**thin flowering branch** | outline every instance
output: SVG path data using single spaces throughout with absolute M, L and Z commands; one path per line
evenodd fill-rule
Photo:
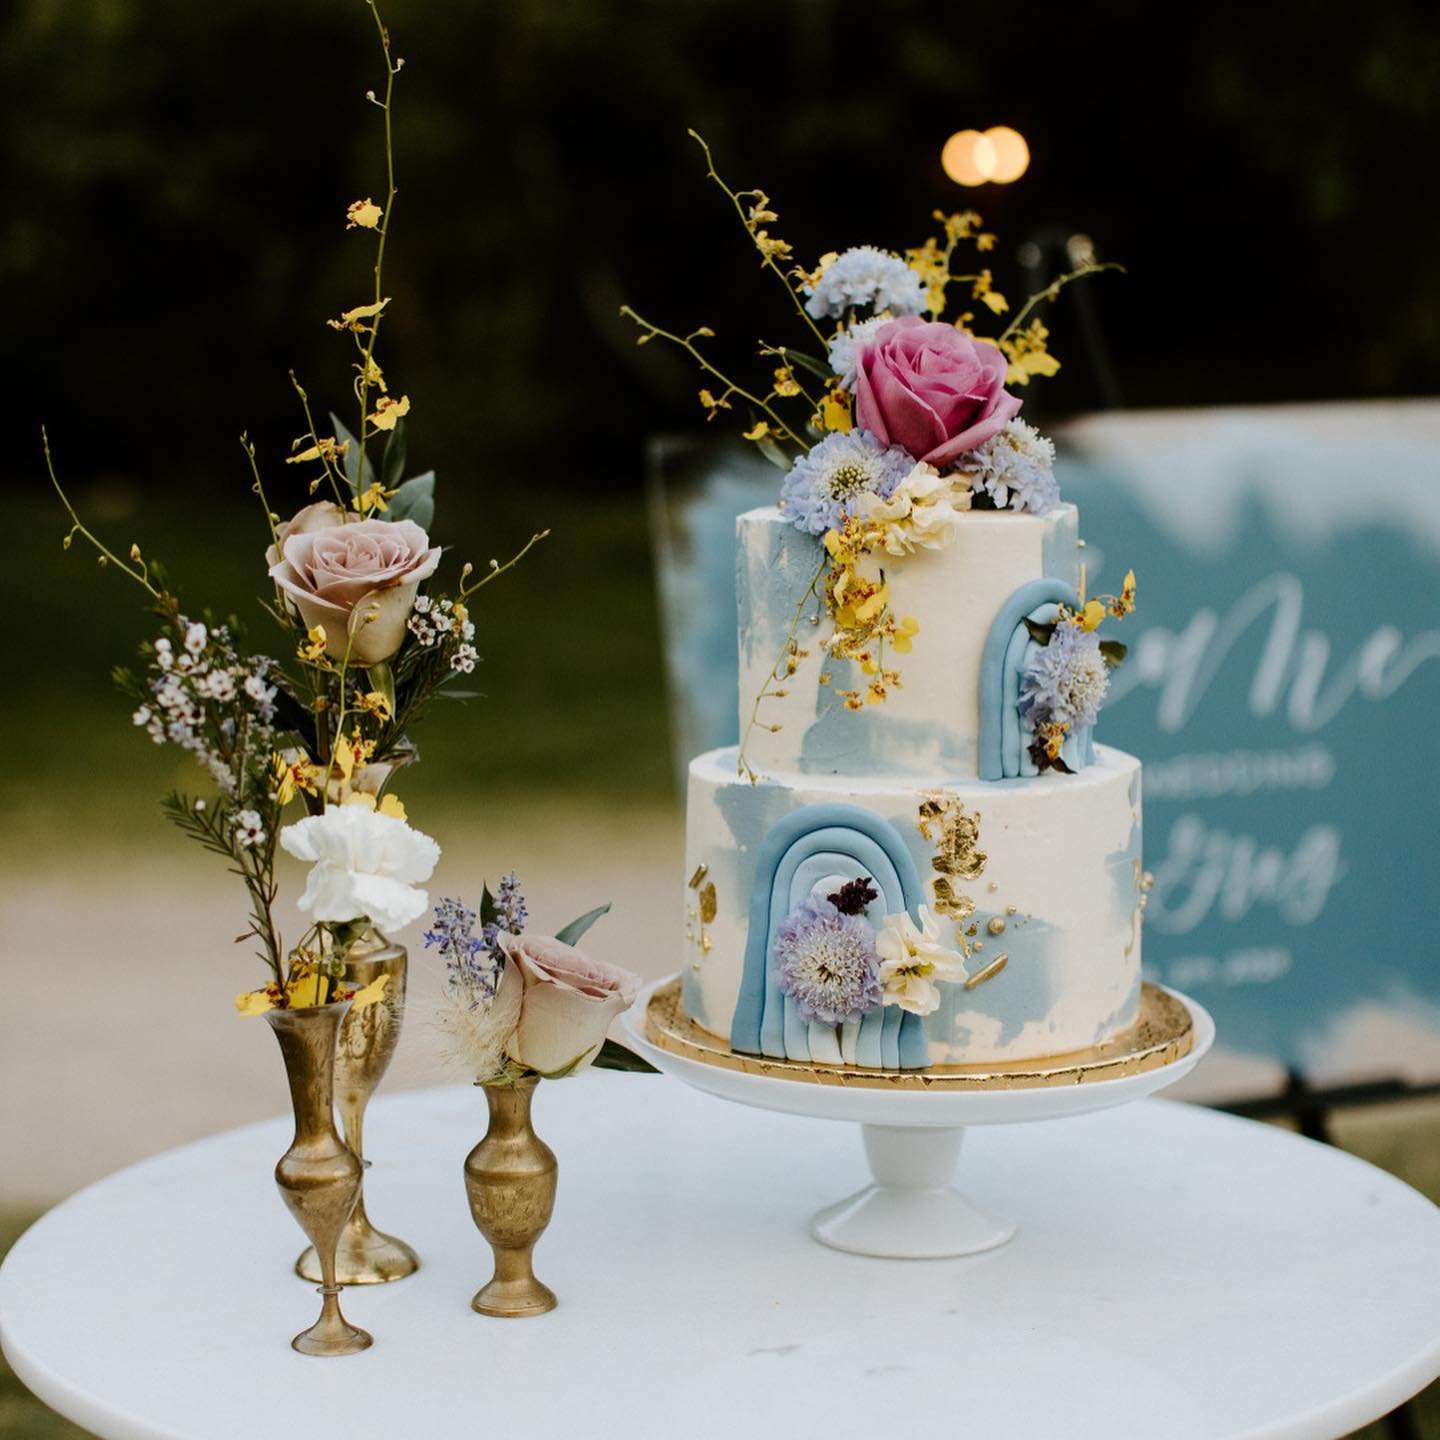
M 772 253 L 759 243 L 751 219 L 746 215 L 741 195 L 757 195 L 760 192 L 736 192 L 718 175 L 709 145 L 699 133 L 692 128 L 687 132 L 701 148 L 707 164 L 707 177 L 713 181 L 730 200 L 746 230 L 750 235 L 762 257 L 762 264 L 773 272 L 786 291 L 800 316 L 824 349 L 826 338 L 805 308 L 789 279 L 776 263 Z
M 520 550 L 508 561 L 502 564 L 493 559 L 489 562 L 489 566 L 482 578 L 467 586 L 464 582 L 474 570 L 474 565 L 467 561 L 461 572 L 460 596 L 464 599 L 514 567 L 535 545 L 549 536 L 551 532 L 547 529 L 533 535 Z
M 72 528 L 63 540 L 64 548 L 69 549 L 74 536 L 78 534 L 97 550 L 102 567 L 112 565 L 139 584 L 158 602 L 164 606 L 170 598 L 152 582 L 148 563 L 142 558 L 138 545 L 132 544 L 129 554 L 130 563 L 117 556 L 85 526 L 60 484 L 55 471 L 47 431 L 42 427 L 41 434 L 45 463 L 50 481 L 72 521 Z
M 300 402 L 305 419 L 308 435 L 321 461 L 325 475 L 330 481 L 336 502 L 343 513 L 347 511 L 346 499 L 341 487 L 343 483 L 346 488 L 353 490 L 343 473 L 336 468 L 332 454 L 322 443 L 314 422 L 306 390 L 302 387 L 294 370 L 288 372 L 290 380 Z M 356 474 L 363 474 L 363 464 Z
M 803 593 L 792 617 L 784 643 L 769 676 L 756 697 L 741 741 L 737 757 L 737 773 L 746 776 L 754 785 L 758 777 L 745 758 L 751 735 L 757 724 L 760 706 L 764 699 L 776 697 L 781 693 L 770 689 L 772 681 L 788 679 L 794 671 L 796 659 L 795 652 L 796 638 L 807 602 L 814 596 L 816 587 L 829 564 L 830 556 L 826 553 Z
M 375 22 L 386 69 L 384 100 L 377 99 L 372 92 L 366 96 L 383 111 L 387 186 L 387 199 L 377 226 L 376 254 L 373 269 L 375 306 L 381 307 L 383 298 L 383 268 L 389 227 L 397 192 L 395 176 L 392 117 L 392 104 L 395 78 L 405 63 L 392 55 L 390 33 L 383 21 L 375 0 L 365 0 Z M 359 403 L 359 428 L 356 433 L 359 455 L 357 473 L 363 481 L 366 446 L 369 435 L 369 396 L 374 372 L 374 352 L 383 315 L 383 306 L 374 315 L 363 350 L 359 378 L 356 389 Z
M 1043 301 L 1054 301 L 1065 286 L 1077 279 L 1107 271 L 1126 273 L 1123 265 L 1116 262 L 1090 262 L 1057 277 L 1044 289 L 1031 295 L 1001 335 L 997 343 L 1004 342 L 1019 332 L 1024 322 L 1036 306 Z
M 805 442 L 766 401 L 739 386 L 705 358 L 694 344 L 694 339 L 712 337 L 714 332 L 707 327 L 702 327 L 683 337 L 664 330 L 641 316 L 629 304 L 620 307 L 620 315 L 630 319 L 646 331 L 636 343 L 643 344 L 656 337 L 665 340 L 688 352 L 704 372 L 710 374 L 726 387 L 722 401 L 732 394 L 737 395 L 767 415 L 777 431 L 802 450 L 808 448 Z
M 240 445 L 247 458 L 252 476 L 252 490 L 260 499 L 273 544 L 279 550 L 279 539 L 276 527 L 276 517 L 269 506 L 258 466 L 255 446 L 246 433 L 242 433 L 239 438 Z

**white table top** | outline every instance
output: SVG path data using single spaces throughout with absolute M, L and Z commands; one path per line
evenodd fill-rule
M 406 1282 L 345 1293 L 346 1314 L 375 1334 L 373 1350 L 335 1361 L 297 1356 L 287 1342 L 314 1317 L 315 1295 L 288 1271 L 303 1239 L 275 1193 L 270 1173 L 290 1134 L 283 1120 L 224 1134 L 135 1166 L 67 1200 L 21 1239 L 0 1271 L 0 1340 L 15 1371 L 43 1400 L 108 1440 L 413 1440 L 474 1440 L 474 1436 L 783 1437 L 870 1440 L 888 1434 L 1072 1440 L 1339 1437 L 1390 1409 L 1440 1373 L 1440 1211 L 1399 1181 L 1345 1154 L 1260 1125 L 1156 1099 L 1076 1119 L 971 1131 L 958 1180 L 976 1200 L 1020 1219 L 1018 1239 L 988 1254 L 946 1261 L 880 1261 L 834 1252 L 807 1237 L 809 1214 L 867 1178 L 857 1127 L 731 1106 L 664 1077 L 594 1074 L 540 1087 L 535 1123 L 561 1160 L 556 1217 L 537 1250 L 537 1272 L 561 1297 L 556 1312 L 523 1322 L 486 1319 L 467 1308 L 490 1257 L 466 1210 L 460 1163 L 485 1126 L 483 1097 L 464 1087 L 379 1098 L 367 1124 L 369 1213 L 419 1248 L 425 1268 Z

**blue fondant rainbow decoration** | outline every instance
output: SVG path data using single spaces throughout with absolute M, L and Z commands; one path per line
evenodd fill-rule
M 980 779 L 991 781 L 1037 774 L 1028 752 L 1028 739 L 1018 717 L 1019 679 L 1035 643 L 1023 624 L 1027 618 L 1041 624 L 1055 620 L 1059 604 L 1078 610 L 1078 594 L 1073 586 L 1049 576 L 1020 586 L 1006 601 L 989 628 L 982 657 L 980 679 L 980 725 L 978 767 Z M 1093 741 L 1088 727 L 1068 737 L 1062 755 L 1073 771 L 1095 762 Z
M 737 1051 L 805 1061 L 840 1062 L 842 1038 L 835 1027 L 815 1026 L 801 1019 L 793 1002 L 781 992 L 773 972 L 772 954 L 778 924 L 827 876 L 871 877 L 885 913 L 909 912 L 916 922 L 923 893 L 916 866 L 895 826 L 871 812 L 852 805 L 829 803 L 802 807 L 772 825 L 760 847 L 751 897 L 746 953 L 741 987 L 732 1023 L 731 1044 Z M 854 1064 L 887 1069 L 919 1069 L 929 1063 L 922 1018 L 890 1005 L 866 1015 L 843 1041 L 854 1045 Z

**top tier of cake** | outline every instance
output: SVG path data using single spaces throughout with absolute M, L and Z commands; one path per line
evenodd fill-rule
M 1020 587 L 1047 578 L 1075 587 L 1079 577 L 1078 511 L 1068 503 L 1042 517 L 999 510 L 967 513 L 952 544 L 939 551 L 921 549 L 899 561 L 873 557 L 885 569 L 892 613 L 919 622 L 910 653 L 894 658 L 903 679 L 883 703 L 849 711 L 837 691 L 866 685 L 854 661 L 834 661 L 820 651 L 834 624 L 821 612 L 818 625 L 812 622 L 816 606 L 805 598 L 821 554 L 814 537 L 800 532 L 771 507 L 751 510 L 737 520 L 737 588 L 739 613 L 740 725 L 748 763 L 759 775 L 779 773 L 972 777 L 978 775 L 982 659 L 993 622 Z M 770 681 L 802 603 L 806 608 L 796 639 L 807 655 L 788 681 Z M 764 700 L 751 727 L 756 698 L 768 684 L 787 693 Z M 822 671 L 833 675 L 829 686 L 818 683 Z

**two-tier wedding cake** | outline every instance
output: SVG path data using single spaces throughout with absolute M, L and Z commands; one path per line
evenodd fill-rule
M 1147 881 L 1141 866 L 1140 763 L 1093 738 L 1111 671 L 1126 649 L 1099 627 L 1134 610 L 1134 573 L 1112 583 L 1087 563 L 1075 508 L 1062 502 L 1053 472 L 1054 446 L 1020 416 L 1018 389 L 1059 369 L 1040 312 L 1068 282 L 1105 267 L 1086 261 L 1013 312 L 979 259 L 997 244 L 972 212 L 942 216 L 943 231 L 901 255 L 867 246 L 824 256 L 811 271 L 796 266 L 763 191 L 731 192 L 710 163 L 710 175 L 737 208 L 764 268 L 783 284 L 810 338 L 797 348 L 760 341 L 773 379 L 748 388 L 727 376 L 700 347 L 710 329 L 675 336 L 629 311 L 643 335 L 681 345 L 705 370 L 704 408 L 745 414 L 745 436 L 785 471 L 776 505 L 740 516 L 737 537 L 740 744 L 695 758 L 689 772 L 681 1005 L 690 1021 L 743 1054 L 808 1065 L 900 1070 L 1021 1062 L 1103 1046 L 1136 1024 L 1141 1004 L 1140 924 Z

